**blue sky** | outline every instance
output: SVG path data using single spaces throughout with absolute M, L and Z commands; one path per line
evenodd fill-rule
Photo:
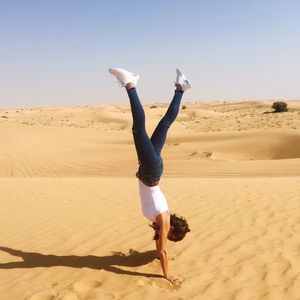
M 185 100 L 192 101 L 242 99 L 300 99 L 300 1 L 282 0 L 247 0 L 168 1 L 133 1 L 57 0 L 31 1 L 0 0 L 0 107 L 94 104 L 101 103 L 127 103 L 126 93 L 115 84 L 113 77 L 106 71 L 110 67 L 121 67 L 137 73 L 141 76 L 138 87 L 142 102 L 167 101 L 171 98 L 176 67 L 180 67 L 193 85 L 193 89 L 186 93 Z

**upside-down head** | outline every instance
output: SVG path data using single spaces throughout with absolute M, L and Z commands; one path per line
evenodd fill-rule
M 185 218 L 176 216 L 176 214 L 171 214 L 170 221 L 171 229 L 168 235 L 168 239 L 175 242 L 180 241 L 185 237 L 186 233 L 190 232 L 191 231 L 187 222 Z

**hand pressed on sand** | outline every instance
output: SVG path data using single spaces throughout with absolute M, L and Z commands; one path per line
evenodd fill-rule
M 179 286 L 183 283 L 184 279 L 184 278 L 179 275 L 178 276 L 174 276 L 170 275 L 167 279 L 166 277 L 164 278 L 168 280 L 168 281 L 172 283 L 172 285 Z

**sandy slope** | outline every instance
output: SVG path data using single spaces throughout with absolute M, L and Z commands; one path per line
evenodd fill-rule
M 289 102 L 290 111 L 282 114 L 271 114 L 270 101 L 232 102 L 193 104 L 186 103 L 171 131 L 164 150 L 165 172 L 161 185 L 172 210 L 186 216 L 193 231 L 180 243 L 170 243 L 171 269 L 185 278 L 183 285 L 173 287 L 159 277 L 160 269 L 159 262 L 154 259 L 152 233 L 140 211 L 137 192 L 137 182 L 134 176 L 136 161 L 131 135 L 131 114 L 128 106 L 97 106 L 38 108 L 9 110 L 0 109 L 0 202 L 1 206 L 0 225 L 0 299 L 62 299 L 66 300 L 83 299 L 186 299 L 300 299 L 300 244 L 298 235 L 300 222 L 300 104 L 296 101 Z M 165 111 L 167 105 L 157 103 L 154 108 L 146 107 L 149 133 Z
M 1 240 L 0 257 L 1 299 L 45 299 L 156 299 L 160 297 L 167 299 L 230 299 L 298 299 L 300 291 L 299 271 L 300 263 L 299 251 L 300 209 L 300 178 L 204 179 L 187 178 L 183 179 L 164 179 L 162 187 L 174 212 L 179 212 L 189 219 L 192 231 L 185 240 L 178 244 L 170 243 L 170 252 L 174 253 L 175 259 L 170 262 L 173 272 L 184 277 L 185 281 L 181 287 L 172 287 L 155 275 L 160 273 L 159 262 L 154 259 L 152 233 L 145 220 L 141 216 L 137 199 L 136 180 L 120 178 L 106 179 L 97 178 L 59 179 L 0 179 L 1 193 L 7 196 L 1 199 Z

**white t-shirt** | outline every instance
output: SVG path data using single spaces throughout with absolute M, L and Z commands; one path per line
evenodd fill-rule
M 162 213 L 169 210 L 166 198 L 165 197 L 161 191 L 158 185 L 156 186 L 151 187 L 146 185 L 140 180 L 139 181 L 139 191 L 143 215 L 147 218 L 152 221 L 155 221 L 156 216 L 157 216 Z

